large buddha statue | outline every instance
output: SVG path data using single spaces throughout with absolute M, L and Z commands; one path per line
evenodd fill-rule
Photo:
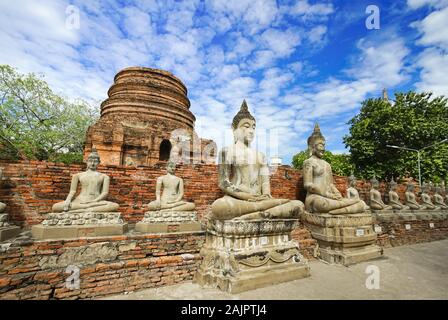
M 393 178 L 392 178 L 389 184 L 390 189 L 389 192 L 389 204 L 393 209 L 398 210 L 407 210 L 410 208 L 409 207 L 401 203 L 398 193 L 396 192 L 397 186 L 397 184 Z
M 331 167 L 326 161 L 322 159 L 325 151 L 325 139 L 321 133 L 318 124 L 316 124 L 313 133 L 308 139 L 308 147 L 312 156 L 303 162 L 303 175 L 304 187 L 307 192 L 305 203 L 305 207 L 308 212 L 319 213 L 342 214 L 350 214 L 361 213 L 365 211 L 365 203 L 358 199 L 351 199 L 343 198 L 341 194 L 335 186 L 333 182 L 333 175 Z
M 435 210 L 440 209 L 440 208 L 434 205 L 431 198 L 430 194 L 431 190 L 431 184 L 429 184 L 425 182 L 426 183 L 423 183 L 421 198 L 421 209 L 431 210 Z
M 116 212 L 119 206 L 118 204 L 105 200 L 109 193 L 109 188 L 110 178 L 105 174 L 96 171 L 101 159 L 94 147 L 87 160 L 87 169 L 85 172 L 74 174 L 71 181 L 70 191 L 65 201 L 57 203 L 53 205 L 52 212 L 82 213 L 85 212 Z M 76 193 L 79 183 L 81 186 L 81 190 L 79 195 L 73 200 L 72 200 Z
M 417 202 L 416 197 L 414 192 L 414 188 L 415 188 L 414 184 L 410 181 L 409 183 L 408 181 L 407 189 L 405 193 L 405 205 L 409 207 L 409 208 L 413 210 L 417 210 L 421 209 L 421 207 L 419 203 Z
M 195 208 L 195 204 L 190 202 L 183 201 L 184 192 L 184 188 L 183 179 L 175 176 L 176 164 L 172 161 L 167 162 L 167 174 L 158 178 L 156 184 L 156 200 L 150 202 L 147 206 L 150 211 L 193 211 Z
M 349 188 L 347 189 L 346 196 L 349 199 L 354 199 L 362 201 L 365 205 L 365 210 L 369 210 L 371 208 L 370 207 L 366 205 L 364 201 L 360 198 L 358 190 L 356 188 L 357 181 L 355 176 L 354 176 L 352 172 L 351 174 L 348 178 Z
M 439 185 L 438 184 L 435 188 L 434 199 L 434 204 L 442 209 L 448 209 L 448 205 L 445 202 L 442 195 L 441 196 L 442 191 L 442 187 Z
M 234 137 L 234 144 L 222 149 L 219 155 L 219 187 L 225 195 L 221 198 L 217 199 L 212 205 L 210 218 L 217 220 L 240 219 L 279 218 L 289 218 L 298 217 L 303 210 L 303 203 L 297 200 L 279 199 L 272 198 L 270 190 L 269 169 L 264 155 L 251 148 L 250 145 L 254 137 L 256 125 L 255 118 L 250 114 L 245 100 L 243 102 L 240 109 L 233 119 L 232 126 Z
M 376 178 L 375 176 L 369 181 L 371 182 L 370 199 L 370 207 L 374 210 L 390 210 L 393 208 L 390 206 L 385 204 L 382 199 L 380 191 L 378 190 L 379 186 L 379 182 Z

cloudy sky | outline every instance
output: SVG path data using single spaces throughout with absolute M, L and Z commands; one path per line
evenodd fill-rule
M 383 88 L 387 87 L 390 97 L 394 91 L 427 90 L 448 96 L 448 0 L 369 1 L 318 1 L 310 0 L 288 1 L 263 0 L 169 1 L 130 1 L 0 0 L 0 64 L 8 64 L 23 72 L 41 73 L 55 91 L 69 98 L 80 97 L 91 101 L 99 109 L 99 102 L 105 99 L 116 72 L 127 66 L 144 66 L 168 70 L 180 78 L 187 86 L 199 136 L 213 138 L 220 146 L 228 142 L 230 123 L 244 97 L 257 120 L 260 147 L 270 156 L 278 154 L 287 165 L 293 154 L 306 148 L 306 140 L 315 122 L 319 122 L 327 141 L 328 149 L 335 152 L 346 152 L 341 138 L 348 133 L 347 121 L 357 113 L 361 101 L 369 97 L 379 97 Z M 375 4 L 380 10 L 380 29 L 366 28 L 366 7 Z

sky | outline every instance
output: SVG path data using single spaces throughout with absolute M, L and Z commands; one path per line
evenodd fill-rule
M 314 1 L 310 0 L 288 1 L 263 0 L 167 1 L 136 1 L 0 0 L 0 64 L 9 64 L 23 73 L 35 72 L 42 75 L 54 91 L 70 99 L 83 98 L 99 109 L 100 102 L 106 98 L 115 74 L 127 66 L 142 66 L 167 70 L 181 79 L 187 87 L 192 111 L 196 118 L 196 130 L 201 137 L 214 139 L 220 148 L 231 141 L 230 124 L 244 98 L 257 121 L 258 148 L 270 157 L 279 155 L 287 165 L 295 153 L 306 149 L 306 140 L 317 121 L 327 141 L 327 149 L 338 154 L 347 152 L 343 140 L 349 129 L 347 122 L 358 113 L 363 99 L 380 97 L 386 87 L 391 100 L 395 91 L 431 91 L 438 95 L 448 95 L 448 0 L 366 1 Z M 367 10 L 369 5 L 375 5 L 379 13 L 379 28 L 367 28 L 366 21 L 371 23 L 372 11 Z

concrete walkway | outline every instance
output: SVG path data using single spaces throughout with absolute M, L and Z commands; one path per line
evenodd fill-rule
M 265 299 L 271 300 L 276 299 L 288 300 L 297 299 L 448 299 L 448 239 L 435 242 L 385 249 L 385 257 L 377 260 L 371 261 L 348 267 L 329 265 L 319 261 L 310 261 L 311 277 L 303 279 L 271 286 L 234 295 L 228 294 L 215 289 L 203 289 L 199 286 L 190 282 L 171 286 L 144 290 L 137 292 L 106 297 L 101 299 L 120 300 L 150 300 L 173 299 L 212 300 Z M 366 281 L 372 271 L 366 272 L 366 268 L 373 265 L 379 268 L 379 289 L 367 289 Z

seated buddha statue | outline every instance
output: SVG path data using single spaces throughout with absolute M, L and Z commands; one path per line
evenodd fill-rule
M 303 210 L 304 204 L 298 200 L 274 199 L 271 195 L 269 173 L 269 169 L 264 155 L 251 148 L 250 144 L 254 137 L 256 125 L 255 119 L 249 111 L 245 100 L 240 109 L 233 119 L 232 124 L 234 139 L 234 145 L 223 148 L 219 154 L 218 175 L 219 187 L 225 195 L 212 203 L 210 218 L 218 220 L 241 219 L 280 218 L 297 218 Z
M 442 195 L 441 196 L 442 191 L 442 187 L 439 185 L 438 184 L 435 188 L 434 199 L 434 204 L 442 209 L 448 209 L 448 205 L 445 202 Z
M 370 207 L 375 210 L 390 210 L 393 208 L 390 206 L 385 204 L 382 199 L 380 191 L 378 190 L 379 186 L 379 182 L 376 178 L 375 176 L 369 181 L 371 182 L 370 199 Z
M 390 188 L 389 193 L 389 204 L 393 209 L 398 210 L 405 210 L 409 209 L 409 207 L 401 203 L 398 193 L 396 192 L 397 186 L 397 184 L 393 178 L 392 178 L 389 185 Z
M 421 207 L 419 203 L 417 202 L 416 197 L 414 191 L 415 186 L 414 185 L 412 182 L 409 182 L 407 186 L 407 189 L 405 193 L 405 205 L 409 207 L 409 208 L 413 210 L 417 210 L 421 209 Z
M 190 202 L 183 201 L 184 192 L 184 188 L 183 179 L 176 176 L 175 175 L 176 164 L 172 161 L 168 161 L 167 166 L 167 174 L 158 178 L 156 184 L 156 200 L 150 202 L 147 206 L 150 211 L 193 211 L 195 208 L 195 204 Z
M 365 210 L 369 210 L 371 208 L 370 207 L 366 205 L 364 201 L 360 199 L 359 193 L 357 189 L 356 188 L 357 181 L 355 175 L 354 177 L 353 172 L 348 178 L 349 188 L 347 189 L 346 196 L 349 199 L 354 199 L 362 201 L 365 205 Z
M 116 212 L 119 206 L 118 204 L 105 200 L 109 193 L 109 187 L 110 179 L 107 175 L 97 171 L 97 167 L 100 162 L 100 158 L 95 148 L 93 148 L 87 160 L 87 169 L 85 172 L 74 174 L 71 181 L 70 191 L 65 201 L 54 204 L 52 208 L 52 212 L 66 212 L 71 213 L 94 212 Z M 77 192 L 78 184 L 81 184 L 81 189 L 80 194 L 73 200 L 72 200 L 76 193 Z
M 321 133 L 318 124 L 316 124 L 313 132 L 307 141 L 311 156 L 303 164 L 303 175 L 304 187 L 307 192 L 305 203 L 305 207 L 308 212 L 317 213 L 344 214 L 352 214 L 365 212 L 365 203 L 358 199 L 351 199 L 343 198 L 341 194 L 335 186 L 333 180 L 333 175 L 331 167 L 328 162 L 322 159 L 325 151 L 325 139 Z
M 440 208 L 434 205 L 432 201 L 430 193 L 432 188 L 431 189 L 431 185 L 427 183 L 423 183 L 422 190 L 423 191 L 421 195 L 421 209 L 431 210 L 435 210 L 440 209 Z

